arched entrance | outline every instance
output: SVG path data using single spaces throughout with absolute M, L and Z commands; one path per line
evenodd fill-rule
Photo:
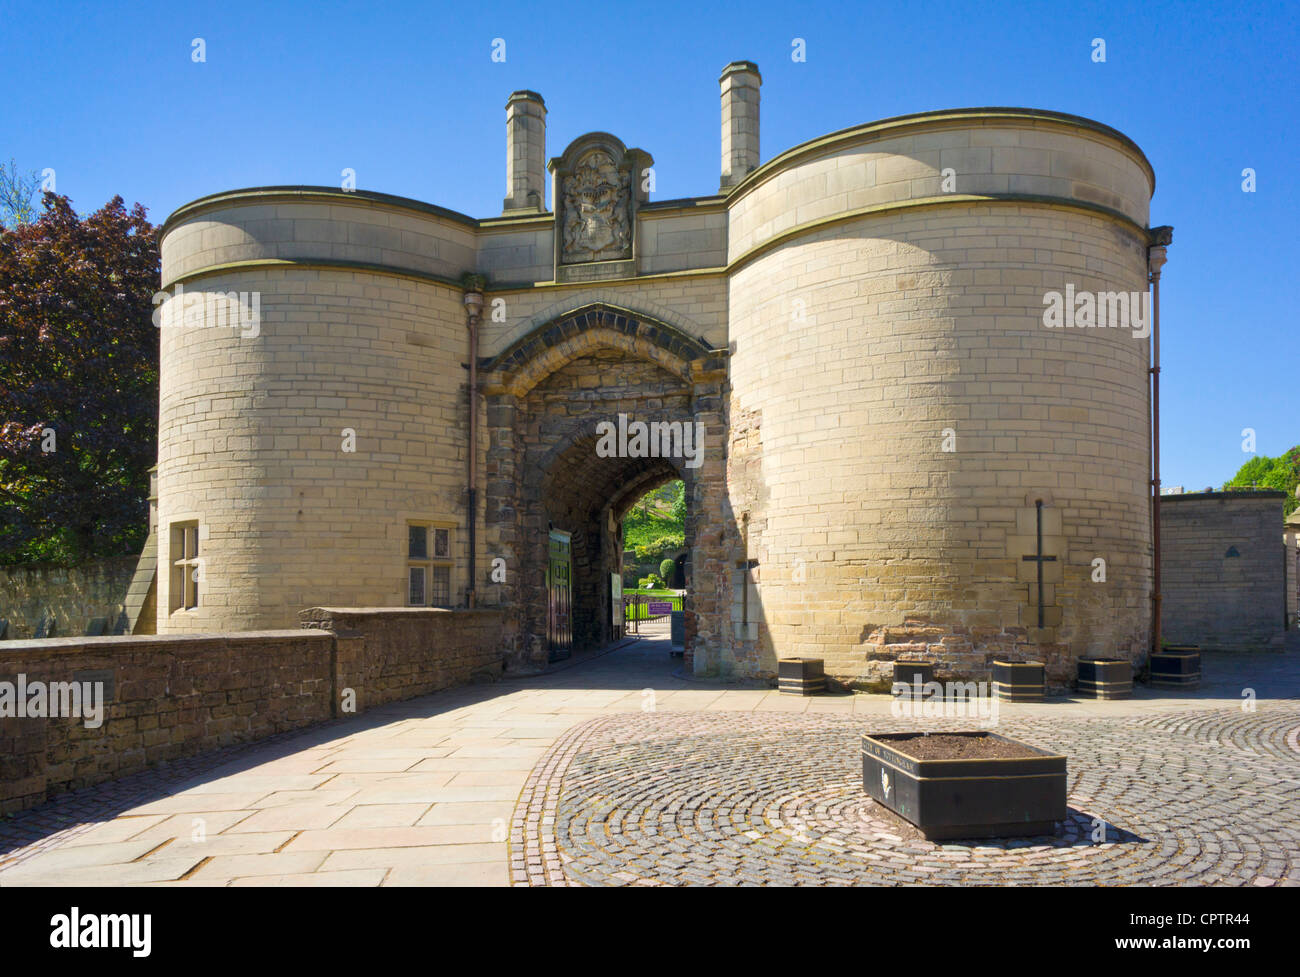
M 598 648 L 614 637 L 613 581 L 622 575 L 622 518 L 644 492 L 680 477 L 687 485 L 686 548 L 696 552 L 695 516 L 723 491 L 724 427 L 722 417 L 723 355 L 674 327 L 633 312 L 602 305 L 576 310 L 530 333 L 484 366 L 488 447 L 485 493 L 485 542 L 489 557 L 503 556 L 509 569 L 501 601 L 516 609 L 522 639 L 511 668 L 538 668 L 564 649 L 556 647 L 556 606 L 564 607 L 574 650 Z M 713 599 L 697 600 L 687 576 L 687 658 L 703 647 L 697 622 L 717 615 Z M 555 567 L 556 536 L 568 544 L 568 571 Z M 556 585 L 567 581 L 568 594 L 557 594 Z M 702 566 L 699 556 L 687 563 Z

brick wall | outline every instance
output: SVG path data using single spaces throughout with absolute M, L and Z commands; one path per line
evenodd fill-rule
M 16 686 L 20 675 L 28 682 L 104 682 L 102 725 L 89 729 L 82 718 L 17 717 L 0 692 L 0 814 L 37 805 L 62 792 L 121 777 L 166 761 L 303 727 L 352 711 L 358 714 L 377 705 L 501 675 L 504 643 L 500 610 L 452 611 L 416 608 L 359 609 L 313 608 L 303 612 L 301 629 L 225 634 L 75 638 L 0 643 L 0 682 Z
M 1201 493 L 1162 497 L 1160 508 L 1162 559 L 1162 637 L 1170 643 L 1196 643 L 1214 650 L 1251 650 L 1269 645 L 1282 633 L 1285 595 L 1284 548 L 1279 539 L 1284 492 L 1229 493 Z

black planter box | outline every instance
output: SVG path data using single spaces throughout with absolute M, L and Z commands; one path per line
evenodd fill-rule
M 778 688 L 781 693 L 801 695 L 813 695 L 823 692 L 825 688 L 824 665 L 823 659 L 811 658 L 778 659 Z
M 1036 754 L 1031 757 L 1012 758 L 921 760 L 905 754 L 906 743 L 918 734 L 866 734 L 862 739 L 864 789 L 876 801 L 913 824 L 929 839 L 1023 837 L 1054 833 L 1055 823 L 1066 819 L 1066 758 L 987 732 L 947 734 L 1015 742 Z
M 1201 658 L 1199 646 L 1195 645 L 1166 646 L 1161 652 L 1151 654 L 1149 660 L 1149 685 L 1153 687 L 1172 688 L 1187 688 L 1199 686 L 1201 676 Z
M 1123 699 L 1130 698 L 1132 694 L 1132 663 L 1125 659 L 1097 658 L 1090 659 L 1080 658 L 1078 662 L 1078 672 L 1077 691 L 1080 696 L 1102 699 Z
M 1005 662 L 995 660 L 992 665 L 992 674 L 996 696 L 1005 701 L 1042 701 L 1045 693 L 1045 669 L 1042 662 Z
M 897 660 L 893 664 L 893 684 L 891 688 L 891 694 L 904 698 L 924 698 L 925 694 L 924 685 L 934 681 L 934 664 L 929 662 Z M 907 688 L 900 689 L 900 685 Z

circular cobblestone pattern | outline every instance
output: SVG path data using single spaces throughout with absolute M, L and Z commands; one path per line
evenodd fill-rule
M 864 795 L 861 782 L 861 733 L 976 728 L 973 722 L 751 713 L 657 713 L 622 715 L 581 723 L 557 742 L 535 769 L 517 808 L 511 839 L 512 877 L 516 884 L 603 885 L 888 885 L 933 884 L 988 885 L 1300 885 L 1300 756 L 1286 742 L 1300 723 L 1300 710 L 1289 703 L 1267 711 L 1207 710 L 1157 717 L 1002 719 L 997 732 L 1068 756 L 1068 818 L 1053 835 L 1030 838 L 934 843 Z

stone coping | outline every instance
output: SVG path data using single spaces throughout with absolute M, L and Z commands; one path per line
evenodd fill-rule
M 1271 499 L 1284 500 L 1288 498 L 1287 493 L 1280 490 L 1262 489 L 1260 490 L 1216 491 L 1165 495 L 1159 496 L 1161 504 L 1171 501 L 1202 500 L 1252 500 Z
M 164 289 L 214 275 L 271 269 L 326 270 L 353 273 L 366 273 L 407 279 L 443 286 L 459 293 L 465 289 L 460 279 L 403 267 L 337 259 L 306 258 L 302 259 L 259 258 L 209 265 L 174 276 L 163 284 Z M 608 286 L 625 283 L 725 275 L 729 271 L 726 266 L 646 273 L 615 279 L 601 279 L 598 284 Z M 481 291 L 491 294 L 538 290 L 573 290 L 579 283 L 548 281 L 503 281 L 488 283 Z
M 893 137 L 913 129 L 950 128 L 957 125 L 999 123 L 1045 124 L 1056 128 L 1082 130 L 1107 138 L 1127 151 L 1145 171 L 1155 192 L 1155 175 L 1151 164 L 1136 142 L 1117 129 L 1085 117 L 1047 110 L 1010 107 L 973 107 L 908 114 L 849 127 L 801 143 L 768 160 L 724 193 L 646 203 L 645 207 L 693 209 L 717 204 L 721 197 L 728 205 L 796 162 L 808 156 L 829 152 L 853 143 Z M 258 203 L 324 200 L 330 203 L 388 207 L 446 219 L 475 230 L 495 226 L 553 222 L 553 212 L 478 218 L 412 198 L 375 191 L 316 185 L 275 185 L 223 191 L 201 197 L 178 207 L 159 225 L 159 241 L 178 223 L 209 209 L 246 202 Z M 602 133 L 585 133 L 581 138 Z
M 1080 130 L 1105 137 L 1126 150 L 1144 170 L 1150 181 L 1152 196 L 1157 188 L 1153 166 L 1135 141 L 1120 131 L 1101 122 L 1067 113 L 1031 108 L 994 106 L 950 109 L 901 115 L 845 128 L 801 143 L 768 160 L 727 191 L 729 203 L 754 189 L 787 167 L 809 156 L 822 155 L 851 144 L 896 137 L 914 130 L 953 128 L 962 124 L 1019 123 L 1026 125 L 1043 124 L 1059 129 Z
M 755 62 L 747 60 L 739 60 L 729 63 L 722 71 L 718 81 L 720 81 L 732 73 L 743 72 L 751 73 L 759 77 L 761 82 L 761 76 L 758 66 Z
M 223 643 L 248 640 L 261 642 L 294 641 L 306 637 L 316 640 L 329 637 L 322 632 L 317 633 L 304 629 L 289 629 L 235 632 L 175 633 L 156 635 L 71 636 L 40 639 L 23 639 L 0 641 L 0 661 L 14 652 L 58 653 L 78 651 L 90 647 L 107 651 L 139 645 L 158 645 L 179 644 L 197 646 L 207 643 Z

